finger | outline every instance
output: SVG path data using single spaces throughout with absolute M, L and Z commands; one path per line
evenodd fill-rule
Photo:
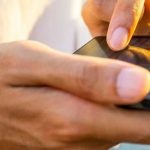
M 110 145 L 116 144 L 119 142 L 131 142 L 146 143 L 150 143 L 150 129 L 149 112 L 128 111 L 109 107 L 104 105 L 99 105 L 85 100 L 62 91 L 44 87 L 42 88 L 11 88 L 7 93 L 3 92 L 4 100 L 5 104 L 8 99 L 5 99 L 5 94 L 10 95 L 15 95 L 15 99 L 13 99 L 6 105 L 0 105 L 3 108 L 1 112 L 3 116 L 5 123 L 9 122 L 9 127 L 14 126 L 18 128 L 27 131 L 25 132 L 20 132 L 19 136 L 14 138 L 16 139 L 21 137 L 25 137 L 19 143 L 25 145 L 30 143 L 30 146 L 35 147 L 45 146 L 48 148 L 61 148 L 68 145 L 68 143 L 79 143 L 80 145 L 84 144 L 84 141 L 91 141 L 95 139 L 95 143 L 91 142 L 95 145 L 97 141 L 101 142 L 102 146 Z M 28 136 L 22 135 L 21 134 L 29 133 L 35 135 L 28 139 Z M 35 139 L 38 139 L 37 144 Z M 42 143 L 42 145 L 38 144 Z
M 85 17 L 89 18 L 88 17 L 90 18 L 85 20 L 87 21 L 87 20 L 95 22 L 96 20 L 96 22 L 100 21 L 104 21 L 109 22 L 111 18 L 113 12 L 116 4 L 117 2 L 117 0 L 110 0 L 109 2 L 104 0 L 87 0 L 85 4 L 84 3 L 82 11 L 83 17 L 87 18 Z
M 109 46 L 114 50 L 120 50 L 126 47 L 135 31 L 135 30 L 140 19 L 144 8 L 144 4 L 145 0 L 124 0 L 122 3 L 122 0 L 118 0 L 118 2 L 116 6 L 112 17 L 111 20 L 108 32 L 107 39 Z
M 17 56 L 14 61 L 7 63 L 6 69 L 1 71 L 2 72 L 1 77 L 3 80 L 0 82 L 4 82 L 9 85 L 16 86 L 23 86 L 44 85 L 53 87 L 61 89 L 69 92 L 79 96 L 85 98 L 99 102 L 109 103 L 122 104 L 134 103 L 140 101 L 149 91 L 150 82 L 149 77 L 149 72 L 144 69 L 124 62 L 106 59 L 100 59 L 89 57 L 77 56 L 73 56 L 56 52 L 51 51 L 48 48 L 43 50 L 38 44 L 38 47 L 33 48 L 29 50 L 18 51 L 19 55 L 15 55 Z
M 97 107 L 93 108 L 96 110 L 89 109 L 88 113 L 84 116 L 84 123 L 90 128 L 86 128 L 90 131 L 91 131 L 91 136 L 93 132 L 93 136 L 98 138 L 100 141 L 104 141 L 110 143 L 116 144 L 121 143 L 134 143 L 149 144 L 150 142 L 150 130 L 149 125 L 150 127 L 150 122 L 149 117 L 150 113 L 148 112 L 131 111 L 118 109 L 111 109 L 106 106 L 106 107 L 101 105 L 96 108 Z
M 144 13 L 141 19 L 139 24 L 138 25 L 137 29 L 135 33 L 137 35 L 138 35 L 142 36 L 140 35 L 145 36 L 150 35 L 150 14 L 149 16 L 150 12 L 150 0 L 146 0 L 145 2 L 145 6 Z
M 16 133 L 16 129 L 12 132 L 14 136 L 9 137 L 7 131 L 5 134 L 5 138 L 6 142 L 9 138 L 9 144 L 13 139 L 13 141 L 17 148 L 18 145 L 26 146 L 38 149 L 46 148 L 49 149 L 60 149 L 64 148 L 68 149 L 72 147 L 79 149 L 83 148 L 88 150 L 92 147 L 95 150 L 99 148 L 110 147 L 111 143 L 104 143 L 100 141 L 95 138 L 91 137 L 91 132 L 85 128 L 83 118 L 85 112 L 92 108 L 94 111 L 95 106 L 89 102 L 65 92 L 47 87 L 32 87 L 24 88 L 18 87 L 16 88 L 7 88 L 7 90 L 3 90 L 3 98 L 0 105 L 1 113 L 3 116 L 2 120 L 1 125 L 5 124 L 5 127 L 9 122 L 9 130 L 14 127 L 20 131 L 19 133 Z M 11 102 L 7 97 L 11 97 L 13 95 Z M 83 117 L 77 117 L 81 115 Z M 4 132 L 6 130 L 3 128 Z M 84 113 L 83 108 L 85 111 Z
M 89 133 L 87 130 L 83 130 L 83 128 L 81 124 L 81 120 L 77 117 L 80 113 L 79 108 L 84 106 L 85 104 L 84 100 L 65 92 L 47 87 L 38 87 L 18 88 L 20 87 L 14 88 L 11 87 L 4 90 L 1 96 L 3 98 L 0 105 L 2 117 L 1 118 L 1 123 L 0 128 L 4 125 L 3 130 L 9 132 L 5 132 L 4 136 L 2 137 L 4 141 L 14 142 L 17 145 L 27 146 L 32 148 L 41 149 L 45 148 L 50 149 L 60 149 L 64 147 L 68 147 L 71 142 L 80 142 L 81 145 L 84 140 L 85 139 L 89 138 Z M 11 100 L 7 98 L 12 96 Z M 11 132 L 12 134 L 10 137 Z
M 100 36 L 105 36 L 107 34 L 108 26 L 109 25 L 108 22 L 107 23 L 105 19 L 104 21 L 102 15 L 101 17 L 102 11 L 101 13 L 102 8 L 105 10 L 103 7 L 106 5 L 104 5 L 99 8 L 100 3 L 98 0 L 97 2 L 99 2 L 98 4 L 96 4 L 92 1 L 90 0 L 86 2 L 82 9 L 82 16 L 84 20 L 84 21 L 88 27 L 93 37 Z
M 149 8 L 150 4 L 150 0 L 145 0 L 145 9 L 148 14 L 150 11 L 150 6 Z M 149 17 L 150 17 L 150 16 L 149 15 Z
M 106 36 L 109 24 L 108 22 L 98 20 L 95 18 L 89 13 L 89 15 L 87 15 L 83 14 L 86 16 L 83 17 L 85 22 L 87 25 L 89 29 L 92 36 L 93 37 L 102 36 Z
M 111 17 L 113 11 L 114 5 L 115 7 L 116 0 L 110 0 L 108 6 L 108 2 L 103 0 L 96 0 L 98 1 L 92 0 L 88 0 L 84 5 L 82 10 L 82 14 L 83 18 L 91 33 L 93 37 L 99 36 L 103 36 L 107 34 L 107 30 L 108 30 L 109 23 L 108 23 Z

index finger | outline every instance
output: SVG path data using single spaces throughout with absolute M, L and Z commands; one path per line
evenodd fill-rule
M 109 28 L 107 36 L 107 40 L 110 47 L 114 50 L 120 50 L 126 47 L 134 33 L 138 23 L 140 19 L 143 12 L 145 0 L 127 0 L 121 1 L 123 0 L 118 0 L 117 4 L 114 11 L 113 16 L 112 16 Z

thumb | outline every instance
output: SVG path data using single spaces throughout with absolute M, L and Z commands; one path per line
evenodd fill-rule
M 126 47 L 130 41 L 131 37 L 132 37 L 140 19 L 143 12 L 145 0 L 127 0 L 121 1 L 123 0 L 118 0 L 118 2 L 116 6 L 112 17 L 111 20 L 109 28 L 107 37 L 107 41 L 110 47 L 114 50 L 120 50 Z

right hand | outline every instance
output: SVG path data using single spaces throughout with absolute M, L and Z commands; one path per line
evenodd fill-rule
M 73 56 L 56 52 L 41 44 L 34 42 L 19 42 L 3 44 L 0 45 L 0 149 L 15 150 L 55 150 L 91 150 L 106 149 L 120 142 L 127 142 L 150 143 L 150 112 L 123 110 L 115 105 L 131 104 L 139 102 L 149 91 L 150 83 L 149 76 L 149 72 L 144 69 L 124 62 L 112 60 L 78 56 Z
M 150 0 L 86 0 L 86 2 L 83 8 L 83 16 L 84 20 L 88 27 L 91 33 L 94 37 L 97 36 L 107 35 L 107 42 L 111 49 L 116 50 L 121 50 L 125 48 L 129 43 L 133 35 L 139 35 L 141 36 L 150 35 Z

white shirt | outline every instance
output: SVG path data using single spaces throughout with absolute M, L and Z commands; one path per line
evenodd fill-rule
M 7 42 L 17 40 L 24 40 L 29 39 L 39 41 L 44 43 L 55 49 L 60 50 L 66 52 L 72 52 L 78 48 L 90 39 L 88 31 L 81 18 L 81 7 L 84 0 L 0 0 L 0 31 L 1 29 L 0 36 L 0 42 Z
M 47 44 L 52 47 L 59 50 L 66 52 L 71 52 L 77 49 L 87 42 L 90 38 L 88 31 L 81 18 L 81 8 L 83 1 L 84 0 L 52 0 L 50 4 L 45 10 L 42 16 L 38 21 L 35 26 L 30 36 L 30 39 L 37 40 Z

